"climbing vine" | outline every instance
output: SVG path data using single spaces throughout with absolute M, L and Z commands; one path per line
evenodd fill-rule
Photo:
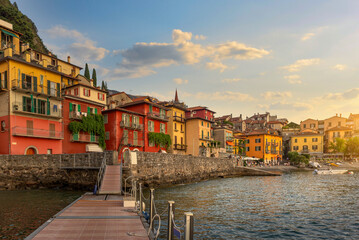
M 148 138 L 149 142 L 153 142 L 156 146 L 160 145 L 161 146 L 166 146 L 167 150 L 170 145 L 171 147 L 171 139 L 170 135 L 162 133 L 149 132 L 148 134 Z
M 76 134 L 80 132 L 81 131 L 91 134 L 91 133 L 99 136 L 99 144 L 104 150 L 106 146 L 105 141 L 105 136 L 104 119 L 102 115 L 100 114 L 91 114 L 87 116 L 83 116 L 81 122 L 76 121 L 72 121 L 69 125 L 69 129 L 71 133 Z

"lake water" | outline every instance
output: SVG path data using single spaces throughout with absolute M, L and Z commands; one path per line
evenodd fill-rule
M 195 239 L 359 239 L 359 171 L 352 175 L 314 175 L 310 172 L 289 173 L 279 177 L 246 177 L 219 179 L 167 188 L 155 189 L 155 195 L 157 212 L 162 216 L 162 228 L 161 239 L 165 239 L 164 231 L 167 219 L 166 209 L 168 200 L 175 201 L 176 225 L 183 224 L 183 213 L 189 211 L 194 212 L 195 224 Z M 0 239 L 21 239 L 29 234 L 48 219 L 82 194 L 82 192 L 46 190 L 32 190 L 28 191 L 0 191 Z M 148 191 L 144 191 L 144 196 L 148 198 Z

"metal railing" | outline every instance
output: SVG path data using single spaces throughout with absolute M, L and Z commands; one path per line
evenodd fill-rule
M 19 102 L 14 102 L 12 105 L 12 110 L 15 112 L 19 112 L 34 115 L 39 115 L 43 116 L 50 117 L 62 118 L 62 113 L 60 108 L 60 104 L 58 105 L 54 104 L 50 102 L 50 107 L 48 110 L 48 104 L 47 102 L 43 100 L 44 104 L 43 106 L 39 106 L 38 99 L 34 99 L 37 103 L 36 107 L 35 108 L 35 103 L 33 103 L 32 107 L 31 104 L 22 105 L 24 104 Z
M 63 132 L 61 131 L 52 131 L 44 129 L 33 128 L 19 127 L 13 127 L 12 130 L 12 135 L 17 136 L 35 137 L 42 138 L 62 139 L 63 139 Z
M 188 145 L 182 144 L 174 144 L 174 149 L 177 150 L 185 150 L 187 146 Z
M 185 118 L 178 116 L 173 116 L 173 121 L 181 122 L 185 122 Z
M 99 138 L 98 136 L 82 133 L 77 133 L 79 134 L 75 134 L 71 135 L 71 141 L 74 142 L 92 142 L 97 143 L 99 142 Z
M 147 112 L 147 116 L 150 118 L 153 118 L 165 121 L 168 121 L 169 119 L 169 117 L 165 115 L 157 114 L 158 113 L 149 112 L 148 114 Z
M 130 139 L 125 137 L 123 139 L 123 145 L 138 147 L 143 147 L 144 145 L 144 141 L 142 140 L 136 139 L 138 140 L 134 139 Z
M 125 128 L 127 128 L 137 130 L 143 130 L 143 124 L 136 123 L 130 122 L 121 121 L 120 123 L 120 127 Z
M 96 188 L 98 189 L 95 189 L 95 193 L 98 193 L 100 189 L 102 182 L 102 178 L 103 178 L 106 167 L 106 153 L 104 153 L 104 156 L 102 161 L 101 166 L 98 173 L 97 179 L 97 183 Z
M 70 112 L 69 113 L 69 118 L 72 119 L 80 119 L 78 120 L 82 119 L 83 114 L 81 113 L 83 112 L 76 112 L 72 111 Z
M 36 84 L 36 85 L 31 81 L 27 81 L 16 79 L 15 79 L 11 81 L 11 86 L 13 90 L 17 90 L 26 91 L 34 93 L 44 94 L 42 95 L 57 97 L 61 97 L 61 89 L 56 88 L 58 87 L 52 88 L 43 84 Z M 39 78 L 38 81 L 40 81 Z

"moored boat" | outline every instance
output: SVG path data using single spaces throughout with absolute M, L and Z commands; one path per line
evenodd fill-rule
M 313 174 L 343 174 L 348 173 L 348 170 L 343 169 L 341 170 L 337 169 L 339 170 L 325 169 L 320 169 L 322 170 L 315 169 L 317 170 L 314 170 Z

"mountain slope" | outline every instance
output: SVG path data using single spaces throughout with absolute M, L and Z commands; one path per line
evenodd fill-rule
M 36 25 L 32 21 L 32 20 L 25 15 L 21 13 L 21 11 L 17 7 L 16 1 L 13 5 L 9 0 L 0 0 L 0 19 L 1 19 L 13 24 L 13 28 L 14 30 L 23 34 L 21 38 L 22 42 L 28 42 L 33 49 L 40 51 L 44 53 L 48 53 L 48 50 L 44 44 L 42 40 L 37 33 L 38 31 Z

